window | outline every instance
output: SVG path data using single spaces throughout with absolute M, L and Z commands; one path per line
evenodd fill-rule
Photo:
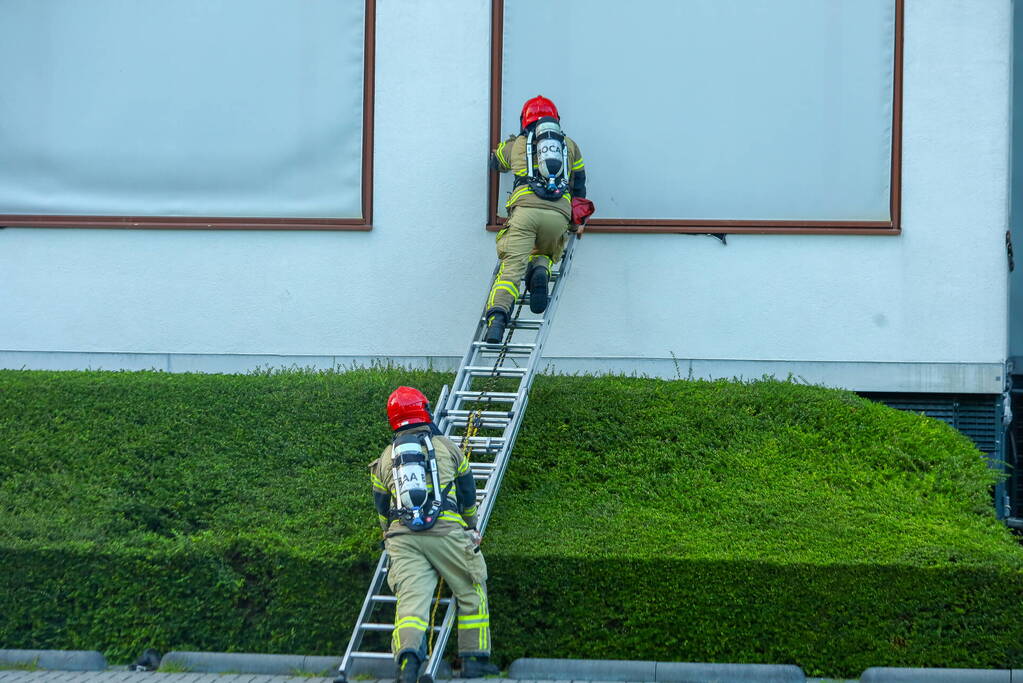
M 592 229 L 619 232 L 836 232 L 899 233 L 902 0 L 644 0 L 642 7 L 616 0 L 566 0 L 554 6 L 543 0 L 493 0 L 492 143 L 517 130 L 521 102 L 539 93 L 552 98 L 561 110 L 565 132 L 579 142 L 588 172 L 588 195 L 598 206 Z M 491 183 L 490 224 L 500 221 L 508 179 Z
M 372 204 L 373 72 L 375 0 L 173 0 L 46 0 L 6 0 L 0 4 L 0 106 L 0 225 L 95 227 L 370 229 Z

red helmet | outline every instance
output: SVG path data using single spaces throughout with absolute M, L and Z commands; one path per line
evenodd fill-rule
M 388 399 L 386 407 L 389 421 L 393 430 L 403 426 L 420 423 L 427 423 L 431 421 L 431 417 L 429 413 L 429 402 L 424 394 L 415 388 L 405 386 L 401 386 L 392 392 Z
M 553 101 L 541 95 L 537 95 L 524 103 L 520 117 L 520 125 L 523 130 L 528 126 L 543 117 L 553 117 L 560 121 L 560 117 L 557 109 Z

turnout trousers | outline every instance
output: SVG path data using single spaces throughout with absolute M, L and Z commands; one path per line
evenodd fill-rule
M 457 602 L 458 651 L 461 656 L 488 656 L 491 650 L 488 606 L 486 588 L 487 568 L 482 554 L 474 551 L 471 535 L 465 529 L 456 529 L 445 535 L 422 533 L 405 533 L 392 536 L 385 541 L 390 563 L 386 580 L 397 598 L 395 625 L 392 637 L 392 651 L 396 659 L 406 652 L 414 652 L 425 660 L 431 606 L 436 590 L 439 574 L 449 586 Z M 439 609 L 437 626 L 444 612 Z
M 487 315 L 499 311 L 509 314 L 520 293 L 519 287 L 528 268 L 545 267 L 549 275 L 553 264 L 560 260 L 567 240 L 568 219 L 559 210 L 520 206 L 512 207 L 505 229 L 497 234 L 497 254 L 500 260 L 500 266 L 488 298 Z

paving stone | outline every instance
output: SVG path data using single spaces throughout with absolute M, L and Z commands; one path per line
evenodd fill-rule
M 60 679 L 66 683 L 93 683 L 102 680 L 101 678 L 92 678 L 97 674 L 103 674 L 104 672 L 76 672 L 64 672 L 64 677 Z M 58 674 L 62 672 L 54 672 Z

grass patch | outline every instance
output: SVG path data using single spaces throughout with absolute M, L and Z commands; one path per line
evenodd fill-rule
M 521 656 L 795 663 L 812 675 L 856 677 L 868 666 L 1021 667 L 1023 552 L 993 516 L 988 490 L 995 477 L 970 441 L 939 421 L 899 412 L 845 392 L 780 382 L 666 381 L 618 377 L 539 377 L 484 545 L 491 571 L 492 620 L 499 664 Z M 345 646 L 377 555 L 377 530 L 365 468 L 390 438 L 382 406 L 397 384 L 415 385 L 434 398 L 450 374 L 377 368 L 343 373 L 297 371 L 240 376 L 145 373 L 0 371 L 0 640 L 6 647 L 100 649 L 112 660 L 129 660 L 143 648 L 337 655 Z

